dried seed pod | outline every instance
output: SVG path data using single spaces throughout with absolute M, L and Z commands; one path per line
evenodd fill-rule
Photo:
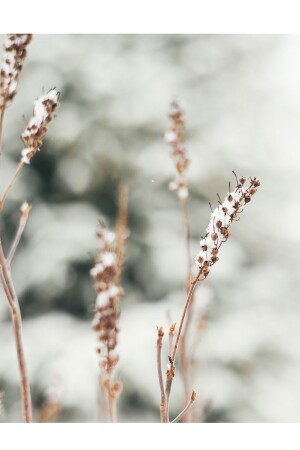
M 59 93 L 55 87 L 46 94 L 42 96 L 34 102 L 34 113 L 32 117 L 29 121 L 21 137 L 26 147 L 22 150 L 21 154 L 22 156 L 21 161 L 25 163 L 29 164 L 31 159 L 40 148 L 44 137 L 48 130 L 48 127 L 53 118 L 55 112 L 59 106 Z
M 0 110 L 4 110 L 12 101 L 16 93 L 18 80 L 20 76 L 23 64 L 26 57 L 28 44 L 32 41 L 32 34 L 8 34 L 4 46 L 4 53 L 0 73 Z
M 234 190 L 228 194 L 223 203 L 222 203 L 216 208 L 212 212 L 206 235 L 200 242 L 200 251 L 195 260 L 196 264 L 203 270 L 203 274 L 206 278 L 209 272 L 209 267 L 216 263 L 218 260 L 218 250 L 221 244 L 227 240 L 229 236 L 229 228 L 232 222 L 242 210 L 243 206 L 251 201 L 252 196 L 256 193 L 256 188 L 261 184 L 256 178 L 250 179 L 249 186 L 246 186 L 246 177 L 241 177 L 237 182 L 237 184 Z
M 177 193 L 178 197 L 182 200 L 187 199 L 189 195 L 187 183 L 185 176 L 185 173 L 189 165 L 189 160 L 187 156 L 184 139 L 184 131 L 185 123 L 183 113 L 177 102 L 173 101 L 171 105 L 171 109 L 169 115 L 171 122 L 171 128 L 166 132 L 165 137 L 166 142 L 171 145 L 171 154 L 176 170 L 176 177 L 169 185 L 169 189 Z

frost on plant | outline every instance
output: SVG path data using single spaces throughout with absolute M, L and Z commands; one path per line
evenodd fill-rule
M 99 359 L 100 374 L 99 378 L 100 384 L 106 394 L 110 420 L 115 422 L 116 416 L 115 403 L 122 390 L 122 383 L 119 381 L 113 381 L 112 376 L 119 359 L 116 349 L 118 341 L 118 302 L 123 295 L 123 291 L 121 287 L 116 284 L 116 277 L 118 272 L 117 261 L 117 257 L 115 245 L 115 233 L 107 229 L 104 224 L 100 224 L 96 234 L 100 242 L 100 246 L 97 258 L 94 266 L 91 271 L 91 275 L 95 281 L 94 287 L 97 294 L 94 319 L 92 325 L 97 337 L 97 350 L 100 360 Z
M 166 132 L 165 137 L 166 142 L 171 145 L 171 153 L 176 169 L 176 177 L 169 185 L 170 190 L 175 191 L 180 199 L 187 199 L 189 194 L 186 180 L 185 173 L 189 165 L 189 160 L 187 156 L 184 139 L 184 128 L 185 126 L 184 115 L 177 102 L 173 101 L 171 105 L 169 116 L 171 123 L 170 129 Z
M 32 39 L 32 34 L 8 34 L 5 42 L 0 75 L 1 76 L 0 83 L 0 109 L 5 109 L 5 106 L 10 103 L 16 94 L 17 84 L 27 52 L 27 47 Z
M 21 136 L 23 141 L 26 146 L 21 153 L 22 157 L 21 162 L 29 164 L 32 157 L 39 151 L 42 144 L 42 140 L 48 130 L 49 123 L 53 120 L 53 116 L 59 105 L 58 98 L 59 100 L 59 93 L 56 88 L 52 88 L 48 93 L 43 95 L 34 102 L 34 112 L 25 129 Z
M 257 187 L 260 186 L 260 182 L 256 178 L 250 179 L 248 185 L 245 178 L 241 177 L 233 191 L 228 193 L 223 202 L 212 212 L 205 236 L 200 242 L 200 251 L 196 257 L 195 261 L 206 278 L 209 272 L 209 267 L 218 261 L 218 255 L 220 246 L 229 238 L 229 232 L 228 230 L 233 221 L 237 219 L 238 214 L 242 211 L 243 206 L 251 201 L 252 196 L 256 193 Z

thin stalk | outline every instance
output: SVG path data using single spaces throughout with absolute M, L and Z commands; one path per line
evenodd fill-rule
M 31 395 L 24 350 L 22 331 L 22 319 L 18 300 L 9 269 L 4 255 L 1 240 L 0 242 L 0 255 L 1 275 L 1 279 L 10 307 L 13 324 L 14 333 L 17 351 L 17 355 L 20 375 L 21 397 L 22 401 L 23 419 L 26 423 L 32 422 L 32 414 Z
M 17 167 L 15 172 L 12 177 L 10 181 L 7 185 L 3 192 L 3 193 L 0 199 L 0 211 L 3 209 L 4 203 L 7 195 L 10 189 L 15 181 L 17 177 L 21 171 L 24 165 L 24 162 L 20 161 Z
M 0 111 L 0 158 L 1 160 L 2 152 L 2 142 L 3 128 L 4 114 L 4 110 L 5 112 L 4 105 Z
M 191 261 L 192 261 L 190 245 L 190 234 L 189 217 L 188 204 L 188 200 L 189 199 L 185 198 L 180 200 L 180 204 L 181 206 L 183 223 L 184 239 L 185 247 L 186 251 L 187 269 L 186 281 L 185 286 L 187 291 L 188 291 L 190 283 L 191 275 Z
M 172 423 L 176 423 L 183 419 L 187 412 L 188 412 L 195 401 L 196 397 L 196 392 L 194 391 L 192 391 L 192 394 L 188 403 L 181 413 L 172 421 Z
M 179 365 L 183 383 L 184 391 L 184 406 L 188 403 L 190 397 L 189 374 L 189 360 L 187 356 L 187 338 L 190 325 L 192 321 L 192 311 L 193 299 L 191 299 L 187 317 L 185 329 L 183 330 L 181 338 L 180 353 L 180 365 Z M 187 273 L 185 286 L 187 293 L 190 285 L 191 275 L 191 260 L 190 237 L 190 233 L 188 203 L 188 198 L 180 199 L 182 214 L 184 237 L 185 247 L 186 251 L 187 267 Z M 184 417 L 184 422 L 190 422 L 190 414 L 186 414 Z
M 112 395 L 111 390 L 111 381 L 110 384 L 108 394 L 109 412 L 110 422 L 112 423 L 116 423 L 117 421 L 116 404 L 116 400 L 115 396 Z
M 202 269 L 200 267 L 196 276 L 192 281 L 190 287 L 187 297 L 183 313 L 181 319 L 173 351 L 172 356 L 173 365 L 175 362 L 175 360 L 179 342 L 187 311 L 191 300 L 193 296 L 196 285 L 202 273 Z
M 173 341 L 175 333 L 176 323 L 172 323 L 169 330 L 169 342 L 168 355 L 170 356 L 172 354 L 173 348 Z
M 173 381 L 175 374 L 175 361 L 182 330 L 184 324 L 187 311 L 191 300 L 193 296 L 196 285 L 199 280 L 202 273 L 202 269 L 200 267 L 195 278 L 191 282 L 185 305 L 181 319 L 173 351 L 172 355 L 170 358 L 170 367 L 167 372 L 166 387 L 165 391 L 166 397 L 166 404 L 167 416 L 169 419 L 169 400 Z
M 162 348 L 162 342 L 164 334 L 163 329 L 161 326 L 159 329 L 158 327 L 157 348 L 157 366 L 159 383 L 161 395 L 160 414 L 161 412 L 161 422 L 164 423 L 166 422 L 166 409 L 165 407 L 166 403 L 164 385 L 163 381 L 162 368 L 162 361 L 161 363 L 162 357 L 161 358 Z
M 24 203 L 21 208 L 21 212 L 19 222 L 18 228 L 14 239 L 12 244 L 8 255 L 6 259 L 7 263 L 7 266 L 10 267 L 13 258 L 16 250 L 19 243 L 24 230 L 28 219 L 29 212 L 31 208 L 27 203 Z M 23 206 L 25 208 L 22 210 Z

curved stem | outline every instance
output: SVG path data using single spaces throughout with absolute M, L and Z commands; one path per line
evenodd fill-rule
M 192 394 L 188 403 L 181 413 L 172 421 L 172 423 L 176 423 L 183 419 L 187 412 L 188 412 L 195 401 L 196 397 L 196 393 L 193 389 Z
M 187 316 L 185 327 L 183 331 L 181 336 L 180 357 L 180 362 L 179 366 L 183 383 L 184 393 L 184 406 L 188 403 L 190 397 L 189 374 L 189 359 L 187 355 L 187 340 L 189 328 L 191 324 L 192 320 L 192 315 L 193 297 L 192 297 L 188 311 Z M 185 286 L 187 293 L 190 285 L 191 275 L 191 260 L 190 237 L 190 233 L 188 203 L 188 199 L 186 198 L 180 200 L 182 214 L 184 237 L 185 246 L 186 250 L 187 266 L 187 273 Z M 190 422 L 190 416 L 191 415 L 187 414 L 183 417 L 185 422 Z
M 11 263 L 19 243 L 24 230 L 28 219 L 29 212 L 31 208 L 27 203 L 24 203 L 21 208 L 21 212 L 19 222 L 18 228 L 14 239 L 11 245 L 7 259 L 6 257 L 7 266 L 10 267 Z M 22 209 L 23 205 L 26 207 L 23 211 Z
M 116 401 L 115 397 L 112 396 L 111 392 L 108 392 L 109 413 L 110 421 L 111 423 L 115 423 L 117 422 L 116 405 Z
M 163 380 L 162 371 L 161 355 L 162 349 L 162 343 L 164 334 L 163 329 L 161 326 L 159 329 L 158 327 L 157 348 L 157 366 L 159 383 L 161 395 L 160 414 L 161 412 L 161 422 L 163 423 L 167 422 L 166 418 L 165 397 L 165 393 Z
M 20 374 L 21 393 L 23 414 L 23 420 L 28 423 L 32 421 L 32 415 L 31 394 L 27 371 L 24 349 L 22 331 L 22 319 L 17 296 L 14 287 L 10 272 L 3 252 L 1 240 L 0 241 L 0 255 L 1 275 L 1 279 L 10 307 L 13 324 L 14 333 L 17 351 L 17 355 Z
M 202 273 L 202 269 L 200 267 L 195 278 L 191 282 L 185 305 L 181 319 L 173 351 L 172 356 L 170 356 L 170 366 L 167 372 L 166 385 L 165 393 L 166 395 L 166 405 L 167 417 L 169 417 L 169 400 L 173 381 L 175 374 L 175 361 L 182 330 L 184 324 L 187 311 L 191 300 L 193 296 L 196 285 L 198 282 Z
M 3 106 L 0 111 L 0 158 L 1 160 L 2 152 L 2 143 L 3 129 L 4 113 L 5 110 Z
M 7 195 L 10 189 L 15 181 L 17 177 L 21 171 L 24 165 L 24 162 L 20 161 L 18 165 L 15 172 L 12 177 L 10 181 L 7 185 L 3 192 L 3 193 L 0 199 L 0 211 L 3 209 L 4 203 Z
M 172 357 L 172 361 L 174 365 L 175 361 L 179 342 L 181 334 L 185 319 L 187 311 L 193 295 L 197 283 L 202 273 L 202 269 L 199 268 L 198 272 L 195 278 L 191 283 L 189 291 L 187 297 L 183 313 L 181 319 L 174 347 Z

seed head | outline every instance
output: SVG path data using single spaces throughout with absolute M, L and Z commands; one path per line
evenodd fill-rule
M 201 250 L 195 258 L 196 263 L 202 271 L 204 278 L 209 274 L 209 267 L 219 260 L 218 255 L 221 244 L 227 240 L 229 236 L 229 228 L 232 223 L 242 211 L 242 207 L 251 201 L 252 197 L 255 193 L 257 188 L 260 184 L 259 180 L 250 178 L 248 186 L 246 184 L 246 179 L 243 177 L 238 180 L 234 191 L 228 193 L 223 203 L 212 211 L 206 235 L 200 242 L 200 246 Z
M 33 115 L 29 121 L 21 137 L 26 147 L 22 150 L 21 154 L 22 156 L 21 161 L 25 163 L 29 164 L 31 159 L 40 149 L 44 137 L 48 130 L 48 126 L 53 119 L 55 113 L 59 106 L 59 93 L 56 88 L 52 88 L 48 93 L 43 95 L 34 102 L 34 110 Z
M 0 73 L 0 110 L 4 110 L 6 106 L 10 104 L 16 93 L 18 80 L 20 76 L 24 61 L 26 57 L 28 44 L 32 41 L 32 34 L 8 34 L 4 46 L 4 53 Z

